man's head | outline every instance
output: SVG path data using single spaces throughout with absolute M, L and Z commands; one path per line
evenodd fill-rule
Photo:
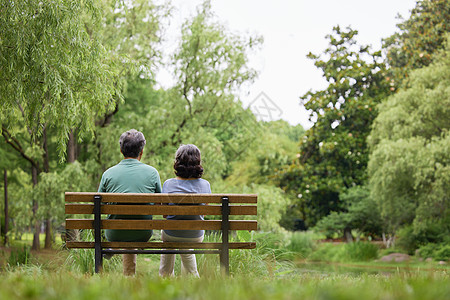
M 119 142 L 121 151 L 125 158 L 139 158 L 146 143 L 144 135 L 140 132 L 134 129 L 132 129 L 123 133 L 120 137 Z

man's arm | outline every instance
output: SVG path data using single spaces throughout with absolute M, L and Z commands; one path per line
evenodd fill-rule
M 106 180 L 104 174 L 103 174 L 99 185 L 98 192 L 106 192 Z

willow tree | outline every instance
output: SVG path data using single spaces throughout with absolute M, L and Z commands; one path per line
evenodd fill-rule
M 27 1 L 2 0 L 0 6 L 0 95 L 1 99 L 0 120 L 4 140 L 29 163 L 33 185 L 37 185 L 39 172 L 48 171 L 48 145 L 47 132 L 50 127 L 55 134 L 59 153 L 61 158 L 65 152 L 70 128 L 79 128 L 82 133 L 92 132 L 96 116 L 105 112 L 113 104 L 112 95 L 119 93 L 113 84 L 116 72 L 106 50 L 100 43 L 95 31 L 86 32 L 86 22 L 95 26 L 100 25 L 100 12 L 95 1 L 68 1 L 64 0 L 46 1 L 33 0 Z M 38 220 L 34 219 L 35 231 L 33 248 L 38 249 L 39 245 L 38 232 Z M 33 211 L 36 216 L 37 201 L 33 200 Z
M 226 172 L 227 164 L 240 151 L 249 149 L 240 145 L 248 144 L 250 140 L 256 140 L 257 134 L 248 133 L 251 128 L 243 126 L 245 122 L 251 123 L 256 121 L 250 111 L 244 110 L 237 97 L 237 90 L 244 83 L 249 82 L 256 76 L 256 72 L 248 65 L 248 54 L 260 45 L 262 38 L 233 33 L 216 19 L 208 1 L 198 7 L 196 15 L 183 23 L 177 49 L 172 53 L 165 53 L 167 60 L 167 68 L 172 71 L 174 82 L 172 87 L 165 89 L 157 88 L 151 78 L 138 78 L 129 81 L 124 103 L 120 107 L 109 126 L 98 131 L 98 140 L 101 144 L 101 157 L 97 160 L 105 168 L 115 163 L 121 157 L 117 147 L 117 137 L 124 131 L 130 128 L 137 128 L 147 136 L 147 143 L 142 160 L 156 166 L 162 177 L 174 174 L 170 164 L 173 154 L 180 143 L 194 143 L 201 147 L 208 173 L 220 177 Z M 94 157 L 91 152 L 97 150 L 89 146 L 87 157 Z
M 372 150 L 368 167 L 372 195 L 379 205 L 384 222 L 391 234 L 395 234 L 399 228 L 413 224 L 414 234 L 418 235 L 425 232 L 432 227 L 437 228 L 438 232 L 447 238 L 450 231 L 449 223 L 450 217 L 450 166 L 450 139 L 449 135 L 450 125 L 450 42 L 447 42 L 447 49 L 440 52 L 429 66 L 413 71 L 410 78 L 408 86 L 386 100 L 380 107 L 380 113 L 374 122 L 373 129 L 369 139 Z

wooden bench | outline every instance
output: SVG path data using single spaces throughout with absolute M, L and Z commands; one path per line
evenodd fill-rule
M 255 249 L 256 243 L 252 242 L 229 242 L 229 230 L 257 230 L 257 220 L 231 220 L 228 216 L 243 215 L 252 215 L 256 219 L 257 209 L 257 195 L 229 194 L 181 194 L 107 193 L 65 192 L 66 229 L 90 229 L 94 230 L 94 242 L 78 241 L 66 241 L 66 248 L 95 248 L 95 273 L 102 271 L 102 255 L 107 253 L 116 254 L 219 254 L 222 269 L 229 274 L 229 249 Z M 102 229 L 155 230 L 165 229 L 170 230 L 208 230 L 221 231 L 223 240 L 219 243 L 187 243 L 154 241 L 150 242 L 110 242 L 102 241 Z M 190 215 L 221 216 L 221 220 L 122 220 L 101 218 L 106 214 L 123 215 Z M 89 215 L 82 219 L 73 219 L 70 215 Z M 162 204 L 162 205 L 148 205 L 148 203 Z M 170 203 L 175 205 L 163 205 Z M 199 205 L 201 203 L 209 205 Z

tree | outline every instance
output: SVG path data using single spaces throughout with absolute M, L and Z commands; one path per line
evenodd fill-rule
M 400 227 L 413 223 L 415 234 L 426 230 L 428 226 L 440 224 L 441 232 L 449 232 L 450 206 L 449 190 L 450 180 L 449 154 L 450 148 L 449 126 L 450 112 L 450 44 L 447 40 L 446 50 L 441 52 L 429 66 L 411 72 L 409 87 L 403 89 L 380 105 L 380 113 L 375 121 L 369 141 L 373 150 L 369 162 L 368 169 L 370 176 L 370 184 L 372 196 L 380 206 L 383 219 L 390 233 L 395 234 Z
M 124 131 L 130 128 L 135 128 L 143 132 L 147 137 L 147 143 L 142 161 L 150 163 L 159 169 L 162 176 L 171 176 L 173 173 L 170 162 L 176 149 L 180 143 L 196 143 L 205 158 L 205 175 L 220 178 L 228 173 L 228 163 L 247 149 L 240 146 L 255 141 L 257 135 L 247 135 L 248 129 L 240 124 L 255 117 L 245 110 L 236 95 L 237 88 L 242 84 L 250 81 L 256 76 L 256 72 L 248 66 L 248 52 L 256 48 L 262 42 L 259 37 L 237 35 L 232 33 L 215 19 L 208 1 L 199 7 L 196 17 L 184 22 L 179 48 L 170 57 L 169 67 L 173 69 L 175 85 L 167 89 L 157 89 L 151 78 L 139 76 L 130 77 L 124 103 L 110 124 L 97 131 L 97 149 L 89 149 L 91 158 L 97 156 L 96 160 L 101 166 L 100 171 L 117 162 L 120 157 L 117 147 L 117 137 Z
M 368 149 L 366 143 L 366 138 L 370 131 L 371 125 L 377 114 L 377 104 L 390 93 L 388 83 L 385 78 L 386 72 L 385 65 L 381 56 L 381 51 L 371 52 L 370 46 L 358 46 L 355 40 L 357 31 L 351 29 L 343 30 L 339 27 L 335 27 L 332 34 L 328 35 L 329 46 L 324 52 L 324 58 L 310 53 L 308 57 L 314 60 L 317 67 L 323 71 L 324 76 L 328 82 L 328 87 L 323 90 L 314 92 L 310 91 L 301 97 L 302 103 L 310 112 L 310 120 L 314 122 L 313 127 L 307 131 L 300 141 L 299 158 L 280 175 L 280 185 L 298 197 L 297 203 L 292 208 L 299 217 L 303 218 L 308 226 L 314 226 L 316 222 L 333 211 L 338 212 L 344 210 L 345 206 L 339 198 L 340 193 L 354 186 L 364 185 L 366 178 L 366 167 L 368 159 Z
M 417 2 L 416 6 L 411 12 L 410 18 L 397 25 L 400 31 L 385 39 L 383 47 L 387 52 L 387 61 L 390 67 L 392 74 L 389 78 L 392 88 L 400 87 L 402 83 L 412 70 L 429 65 L 432 61 L 435 54 L 445 47 L 445 34 L 450 31 L 450 25 L 448 21 L 450 18 L 450 2 L 446 0 L 422 0 Z
M 84 133 L 93 131 L 95 116 L 108 110 L 113 103 L 112 94 L 120 94 L 112 83 L 115 77 L 114 62 L 108 59 L 107 53 L 94 34 L 89 35 L 86 31 L 84 20 L 88 20 L 94 24 L 99 24 L 99 10 L 93 1 L 75 2 L 62 0 L 54 1 L 34 1 L 2 1 L 0 9 L 0 72 L 0 95 L 2 102 L 0 109 L 0 122 L 2 126 L 2 134 L 6 142 L 28 162 L 31 168 L 33 186 L 37 185 L 39 172 L 48 171 L 48 147 L 47 132 L 49 128 L 53 129 L 57 138 L 58 149 L 61 157 L 65 151 L 70 128 L 78 128 Z M 33 210 L 35 229 L 33 248 L 39 249 L 37 210 L 37 202 L 34 201 Z
M 370 190 L 366 187 L 355 186 L 340 194 L 340 200 L 345 204 L 346 210 L 341 212 L 333 212 L 329 215 L 321 219 L 317 224 L 315 228 L 316 230 L 324 232 L 328 237 L 332 237 L 336 232 L 339 236 L 343 236 L 349 241 L 354 241 L 350 231 L 357 231 L 357 239 L 362 234 L 374 237 L 375 236 L 380 236 L 382 232 L 382 221 L 377 204 L 370 196 Z

